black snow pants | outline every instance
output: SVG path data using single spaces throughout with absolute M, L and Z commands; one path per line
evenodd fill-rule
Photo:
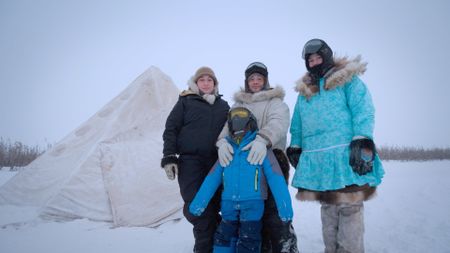
M 263 217 L 263 224 L 262 235 L 263 239 L 261 252 L 266 253 L 298 253 L 297 239 L 296 234 L 291 222 L 286 223 L 281 220 L 278 215 L 278 212 L 275 201 L 270 191 L 268 193 L 268 198 L 265 202 L 265 211 Z
M 178 180 L 181 195 L 184 201 L 183 213 L 186 218 L 193 226 L 193 233 L 195 241 L 193 253 L 208 253 L 212 252 L 213 246 L 213 240 L 216 229 L 221 220 L 219 213 L 220 207 L 220 188 L 216 193 L 201 216 L 198 217 L 193 215 L 189 212 L 189 206 L 199 189 L 206 176 L 216 161 L 218 157 L 211 157 L 207 158 L 198 156 L 181 155 L 179 159 L 179 167 Z

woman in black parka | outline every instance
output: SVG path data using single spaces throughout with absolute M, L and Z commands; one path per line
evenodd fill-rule
M 181 195 L 184 201 L 183 213 L 186 218 L 193 226 L 193 232 L 195 240 L 194 252 L 212 252 L 214 233 L 221 219 L 219 213 L 220 195 L 217 193 L 201 216 L 197 217 L 189 213 L 188 208 L 209 171 L 217 160 L 217 150 L 215 143 L 227 119 L 227 114 L 230 108 L 227 102 L 222 99 L 218 92 L 218 82 L 213 70 L 208 67 L 200 67 L 189 81 L 189 88 L 181 93 L 177 102 L 168 117 L 163 135 L 164 145 L 161 164 L 170 180 L 174 180 L 177 174 Z

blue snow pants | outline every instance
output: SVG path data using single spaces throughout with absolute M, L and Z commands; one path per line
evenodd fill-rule
M 264 212 L 264 201 L 262 200 L 234 201 L 222 200 L 221 205 L 222 220 L 214 236 L 214 253 L 241 253 L 260 252 L 261 248 L 261 234 L 262 224 L 261 219 Z

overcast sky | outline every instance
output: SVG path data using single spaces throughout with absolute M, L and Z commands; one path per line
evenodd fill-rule
M 152 1 L 100 1 L 0 0 L 0 137 L 32 145 L 57 142 L 96 112 L 150 66 L 156 66 L 169 76 L 181 90 L 186 88 L 186 82 L 199 66 L 207 65 L 214 69 L 220 83 L 220 91 L 231 104 L 232 94 L 242 86 L 246 66 L 253 61 L 263 61 L 269 68 L 269 78 L 272 85 L 281 84 L 287 92 L 286 100 L 292 112 L 297 94 L 293 92 L 294 82 L 304 74 L 305 66 L 300 54 L 305 41 L 315 37 L 324 39 L 338 56 L 355 56 L 360 54 L 368 63 L 368 71 L 361 77 L 371 91 L 376 108 L 375 142 L 379 145 L 400 145 L 434 147 L 450 147 L 450 79 L 449 70 L 450 48 L 450 1 L 442 0 L 425 1 L 389 0 L 366 1 L 356 0 L 334 1 L 175 1 L 170 0 Z

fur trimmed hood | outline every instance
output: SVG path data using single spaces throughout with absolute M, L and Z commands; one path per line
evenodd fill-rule
M 213 94 L 205 94 L 201 95 L 198 87 L 194 80 L 195 77 L 193 75 L 188 81 L 188 89 L 181 92 L 180 96 L 185 96 L 194 94 L 197 95 L 201 96 L 204 99 L 210 104 L 214 104 L 215 101 L 217 96 L 219 96 L 218 91 L 218 84 L 216 81 Z
M 325 76 L 325 82 L 324 89 L 327 90 L 333 89 L 339 86 L 341 86 L 348 82 L 356 75 L 362 75 L 367 70 L 367 62 L 361 62 L 361 56 L 358 56 L 352 60 L 347 57 L 339 58 L 334 58 L 335 65 Z M 318 92 L 318 87 L 312 83 L 312 79 L 309 73 L 306 73 L 303 77 L 296 82 L 295 91 L 299 92 L 299 94 L 304 96 L 308 99 Z
M 271 88 L 267 90 L 263 90 L 259 92 L 255 93 L 251 93 L 245 92 L 245 89 L 241 88 L 241 90 L 235 93 L 233 98 L 235 102 L 241 103 L 245 103 L 249 104 L 255 102 L 264 101 L 269 100 L 273 98 L 279 98 L 283 100 L 285 96 L 285 92 L 283 88 L 280 86 L 276 86 L 275 88 Z

